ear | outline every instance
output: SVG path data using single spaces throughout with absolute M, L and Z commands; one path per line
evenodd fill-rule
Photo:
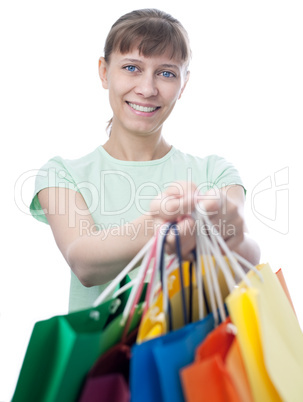
M 186 86 L 190 76 L 190 71 L 187 71 L 186 74 L 184 83 L 179 95 L 178 99 L 180 99 Z
M 107 63 L 104 58 L 105 57 L 100 57 L 99 61 L 98 70 L 99 74 L 102 84 L 102 85 L 104 89 L 108 89 L 107 71 L 108 67 Z

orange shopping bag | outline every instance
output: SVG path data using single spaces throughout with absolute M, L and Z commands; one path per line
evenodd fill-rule
M 241 356 L 237 347 L 235 334 L 229 318 L 211 332 L 196 350 L 195 358 L 195 362 L 181 370 L 180 376 L 183 390 L 186 401 L 191 402 L 205 401 L 220 402 L 224 401 L 241 402 L 251 402 L 253 401 L 251 392 L 246 375 Z

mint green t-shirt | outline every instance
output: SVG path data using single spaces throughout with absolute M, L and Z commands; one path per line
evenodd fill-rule
M 77 191 L 81 193 L 94 220 L 96 227 L 101 230 L 115 229 L 132 221 L 149 210 L 150 201 L 158 194 L 166 189 L 170 183 L 177 181 L 187 181 L 194 182 L 202 194 L 212 188 L 220 188 L 232 184 L 243 185 L 238 172 L 235 167 L 223 158 L 216 155 L 212 155 L 202 158 L 183 153 L 173 147 L 162 159 L 147 161 L 123 161 L 114 158 L 107 153 L 101 145 L 92 152 L 78 159 L 72 160 L 64 159 L 58 156 L 51 159 L 41 168 L 36 178 L 35 191 L 30 207 L 31 213 L 37 220 L 48 223 L 40 204 L 37 195 L 40 190 L 50 187 L 63 187 Z M 71 272 L 69 310 L 74 311 L 90 307 L 108 284 L 87 288 L 83 286 L 73 272 Z M 131 271 L 131 277 L 136 276 L 137 270 Z M 82 233 L 87 229 L 83 226 Z

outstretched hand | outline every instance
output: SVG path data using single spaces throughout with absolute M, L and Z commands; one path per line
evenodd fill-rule
M 194 219 L 192 214 L 196 210 L 201 213 L 207 215 L 212 225 L 221 235 L 230 249 L 235 249 L 240 245 L 244 238 L 245 224 L 243 212 L 244 198 L 244 193 L 242 187 L 238 186 L 229 186 L 222 189 L 213 189 L 204 194 L 200 194 L 197 187 L 193 182 L 174 182 L 162 193 L 151 202 L 150 209 L 150 213 L 154 220 L 156 227 L 166 222 L 176 222 L 180 236 L 182 259 L 191 261 L 194 257 L 192 252 L 195 248 L 196 244 L 196 231 L 199 230 L 206 233 L 213 228 L 201 226 L 201 222 Z M 168 234 L 166 244 L 166 251 L 169 255 L 175 253 L 175 241 L 173 232 Z

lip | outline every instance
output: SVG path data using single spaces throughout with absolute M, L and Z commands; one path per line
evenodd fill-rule
M 146 107 L 159 108 L 160 106 L 153 104 L 147 104 L 139 102 L 131 101 L 126 101 L 127 104 L 131 103 L 139 106 Z
M 150 117 L 157 113 L 157 112 L 160 108 L 160 106 L 155 105 L 151 104 L 147 104 L 139 102 L 133 102 L 127 101 L 124 103 L 126 103 L 130 111 L 137 115 L 141 116 Z M 157 108 L 152 112 L 148 112 L 140 111 L 133 109 L 130 105 L 130 103 L 140 106 L 145 107 Z

